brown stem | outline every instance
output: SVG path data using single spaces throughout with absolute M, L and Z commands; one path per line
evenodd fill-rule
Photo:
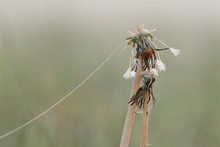
M 132 105 L 128 104 L 128 110 L 125 122 L 123 131 L 121 140 L 120 147 L 128 147 L 130 139 L 132 128 L 134 120 L 136 108 L 137 106 L 135 104 L 131 106 Z M 136 72 L 136 74 L 132 88 L 131 93 L 131 97 L 135 94 L 137 90 L 140 86 L 140 74 L 142 69 L 139 65 Z
M 148 143 L 148 128 L 149 112 L 149 105 L 148 101 L 149 97 L 149 92 L 146 92 L 144 98 L 145 98 L 145 102 L 144 107 L 142 111 L 142 119 L 141 132 L 140 143 L 140 147 L 147 147 Z

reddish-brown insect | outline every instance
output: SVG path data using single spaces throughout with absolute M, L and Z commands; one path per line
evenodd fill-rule
M 151 66 L 153 68 L 155 67 L 156 57 L 155 52 L 152 48 L 148 47 L 146 48 L 142 51 L 140 55 L 141 57 L 141 62 L 142 60 L 144 64 L 143 65 L 143 70 L 146 70 L 146 67 L 149 71 Z
M 151 48 L 145 48 L 141 54 L 142 59 L 146 59 L 147 60 L 153 57 L 154 55 L 155 57 L 155 53 L 153 49 Z

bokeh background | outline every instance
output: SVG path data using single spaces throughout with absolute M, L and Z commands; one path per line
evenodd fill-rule
M 219 0 L 119 0 L 95 0 L 91 1 L 87 0 L 0 0 L 0 135 L 5 133 L 25 123 L 45 110 L 58 101 L 75 87 L 99 65 L 103 62 L 112 51 L 128 37 L 128 30 L 135 31 L 138 24 L 145 24 L 145 28 L 158 30 L 154 35 L 173 47 L 181 49 L 181 55 L 177 58 L 169 52 L 162 52 L 161 57 L 166 64 L 167 72 L 161 72 L 153 89 L 157 100 L 156 106 L 152 108 L 150 118 L 149 142 L 152 147 L 220 147 L 220 141 L 220 58 L 220 4 Z M 114 147 L 119 146 L 125 118 L 127 111 L 127 103 L 129 99 L 132 80 L 123 80 L 122 75 L 127 69 L 131 52 L 131 46 L 124 51 L 119 51 L 91 79 L 61 104 L 36 121 L 17 132 L 1 140 L 0 147 Z M 139 146 L 139 139 L 141 116 L 136 116 L 130 143 L 130 147 Z

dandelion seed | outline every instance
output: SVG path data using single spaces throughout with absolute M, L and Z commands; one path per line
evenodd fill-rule
M 133 33 L 134 32 L 128 31 L 127 31 L 131 36 Z
M 124 72 L 123 78 L 128 79 L 130 79 L 136 76 L 134 75 L 136 74 L 133 70 L 132 72 L 132 68 L 130 66 L 125 73 Z
M 159 71 L 165 71 L 166 70 L 165 65 L 160 59 L 157 59 L 156 62 L 156 69 Z
M 147 39 L 146 37 L 147 42 L 149 45 L 148 46 L 154 49 L 157 48 L 156 44 L 154 43 L 152 39 L 148 37 Z
M 158 30 L 156 29 L 151 29 L 150 32 L 154 32 Z
M 154 37 L 153 38 L 153 39 L 158 41 L 162 44 L 167 47 L 169 47 L 169 46 L 159 39 Z
M 152 30 L 144 29 L 143 29 L 141 33 L 142 36 L 147 37 L 151 36 L 152 37 L 151 33 L 157 30 L 155 29 L 150 29 Z
M 137 69 L 140 64 L 140 60 L 136 58 L 135 58 L 133 62 L 135 62 L 132 64 L 134 64 L 132 68 L 131 67 L 131 62 L 134 55 L 133 54 L 132 52 L 132 58 L 131 56 L 129 66 L 127 70 L 123 76 L 125 79 L 130 79 L 134 77 L 135 77 Z
M 138 66 L 140 66 L 140 60 L 136 58 L 134 60 L 134 64 L 132 69 L 131 70 L 135 72 L 137 71 Z
M 142 32 L 144 29 L 144 24 L 140 24 L 142 25 L 138 25 L 137 28 L 138 32 Z
M 131 71 L 130 75 L 132 79 L 133 78 L 134 78 L 136 74 L 136 72 L 135 71 Z
M 153 69 L 150 69 L 150 71 L 154 77 L 158 76 L 158 73 L 156 69 L 155 68 L 151 68 Z
M 145 28 L 142 32 L 145 34 L 150 34 L 150 30 L 146 29 Z
M 174 49 L 176 48 L 169 47 L 170 51 L 176 56 L 178 56 L 180 54 L 180 50 L 178 49 Z
M 148 81 L 146 80 L 154 78 L 158 75 L 156 74 L 155 73 L 155 69 L 152 68 L 152 69 L 144 71 L 141 73 L 142 81 Z

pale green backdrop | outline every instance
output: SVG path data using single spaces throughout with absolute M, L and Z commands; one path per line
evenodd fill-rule
M 0 0 L 0 135 L 5 133 L 21 125 L 41 113 L 59 100 L 74 88 L 92 72 L 97 66 L 101 64 L 112 51 L 128 37 L 128 30 L 135 31 L 136 25 L 144 23 L 147 29 L 157 29 L 154 35 L 173 47 L 181 49 L 181 54 L 177 59 L 169 52 L 162 52 L 161 57 L 166 65 L 167 71 L 160 73 L 154 87 L 154 94 L 157 100 L 156 106 L 152 108 L 150 118 L 149 142 L 152 147 L 220 147 L 220 87 L 220 51 L 220 2 L 216 0 L 203 1 L 197 0 L 113 0 L 109 1 L 105 0 L 10 0 Z M 127 108 L 127 103 L 129 99 L 132 80 L 124 80 L 122 76 L 127 69 L 131 52 L 130 47 L 123 51 L 118 51 L 104 67 L 83 86 L 57 107 L 33 123 L 0 141 L 0 146 L 5 147 L 110 147 L 119 146 Z M 139 139 L 141 116 L 136 116 L 134 127 L 131 138 L 131 147 L 139 146 Z

